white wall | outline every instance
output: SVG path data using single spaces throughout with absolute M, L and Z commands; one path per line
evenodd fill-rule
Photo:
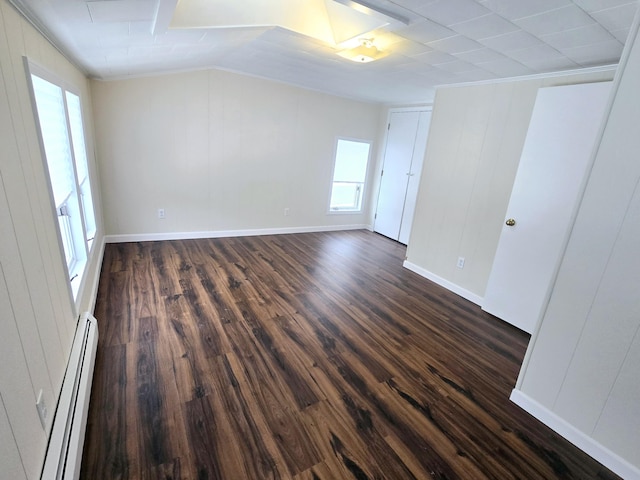
M 40 388 L 49 411 L 47 432 L 50 427 L 74 333 L 78 312 L 89 309 L 92 305 L 94 283 L 100 248 L 95 249 L 90 261 L 84 289 L 80 293 L 78 308 L 74 305 L 68 283 L 64 258 L 59 246 L 54 211 L 50 198 L 45 164 L 41 154 L 22 56 L 26 55 L 33 61 L 76 86 L 86 101 L 90 98 L 89 85 L 83 75 L 68 62 L 4 0 L 0 1 L 0 325 L 0 479 L 39 479 L 48 433 L 41 427 L 35 405 Z M 90 101 L 82 104 L 85 118 L 90 168 L 95 174 Z M 95 244 L 101 245 L 100 212 L 98 208 L 98 235 Z M 98 207 L 100 200 L 99 185 L 95 181 L 93 186 Z
M 360 225 L 369 225 L 371 202 L 367 202 L 362 214 L 327 214 L 336 136 L 374 141 L 377 136 L 381 107 L 313 92 L 277 83 L 231 73 L 212 70 L 92 84 L 98 149 L 107 233 L 113 235 L 213 232 Z M 377 146 L 374 142 L 369 171 L 373 171 Z M 158 208 L 165 208 L 166 218 L 159 220 L 156 214 Z M 284 216 L 284 208 L 289 208 L 289 216 Z M 368 188 L 364 199 L 371 197 Z
M 640 151 L 640 97 L 636 91 L 640 81 L 640 44 L 636 29 L 626 47 L 629 59 L 618 75 L 617 92 L 595 157 L 595 161 L 546 312 L 531 341 L 514 396 L 515 400 L 554 428 L 574 437 L 586 449 L 625 478 L 640 478 L 640 163 L 637 156 Z
M 479 302 L 484 294 L 496 249 L 538 88 L 550 86 L 608 80 L 613 77 L 613 71 L 607 72 L 522 80 L 491 84 L 439 88 L 436 93 L 429 137 L 412 231 L 407 250 L 407 262 L 408 266 L 447 285 L 473 301 Z M 464 269 L 457 268 L 456 263 L 459 256 L 465 257 Z

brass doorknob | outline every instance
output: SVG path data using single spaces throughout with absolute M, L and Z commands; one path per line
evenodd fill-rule
M 510 218 L 506 220 L 506 225 L 509 226 L 514 226 L 516 223 L 515 219 L 511 218 Z

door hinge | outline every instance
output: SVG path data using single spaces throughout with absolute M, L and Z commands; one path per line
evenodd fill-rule
M 383 176 L 384 172 L 384 170 L 381 171 L 381 176 Z
M 390 130 L 390 123 L 388 123 L 388 130 Z
M 377 219 L 377 213 L 374 214 L 374 219 Z

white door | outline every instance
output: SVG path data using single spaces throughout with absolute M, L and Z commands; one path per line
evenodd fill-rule
M 596 137 L 602 121 L 611 85 L 609 81 L 600 83 L 544 88 L 539 90 L 529 127 L 503 227 L 483 302 L 482 309 L 532 334 L 545 305 L 565 247 L 582 184 L 586 177 Z
M 391 112 L 385 150 L 381 181 L 374 225 L 374 231 L 393 239 L 407 243 L 414 211 L 427 134 L 431 112 L 409 111 L 411 112 Z
M 420 181 L 420 177 L 423 165 L 432 111 L 422 111 L 420 115 L 412 159 L 412 163 L 408 177 L 408 182 L 398 241 L 403 244 L 408 244 L 410 234 L 414 215 Z

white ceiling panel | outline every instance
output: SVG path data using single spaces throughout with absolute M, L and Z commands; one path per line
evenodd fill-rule
M 128 55 L 135 58 L 142 56 L 148 59 L 155 57 L 163 56 L 172 54 L 174 47 L 170 45 L 151 45 L 149 46 L 142 46 L 130 47 L 128 50 Z
M 121 36 L 103 36 L 99 37 L 99 43 L 98 47 L 104 51 L 115 50 L 122 48 L 126 50 L 129 48 L 134 48 L 141 45 L 154 45 L 154 40 L 152 37 L 147 40 L 149 41 L 141 42 L 137 42 L 132 47 L 131 43 L 131 39 L 130 35 L 123 35 Z
M 521 62 L 534 71 L 543 73 L 548 72 L 554 72 L 562 70 L 571 70 L 579 68 L 579 64 L 564 56 L 559 57 L 539 59 L 535 60 L 534 59 Z
M 205 30 L 194 29 L 192 30 L 168 30 L 162 34 L 154 36 L 154 44 L 189 45 L 197 45 L 204 40 L 207 34 Z
M 506 59 L 493 61 L 478 64 L 480 67 L 500 77 L 514 77 L 533 74 L 537 72 L 514 60 L 506 58 Z
M 587 12 L 591 12 L 598 11 L 615 7 L 623 5 L 633 4 L 637 3 L 631 0 L 630 0 L 574 0 L 574 3 L 580 7 Z
M 455 35 L 456 33 L 450 29 L 444 26 L 426 19 L 408 27 L 396 30 L 395 33 L 410 40 L 425 44 L 429 42 L 449 37 Z
M 471 82 L 475 82 L 493 80 L 497 79 L 497 75 L 494 74 L 483 69 L 478 69 L 473 71 L 464 73 L 466 79 L 465 83 Z
M 438 1 L 426 4 L 415 9 L 416 12 L 433 21 L 446 26 L 462 22 L 491 13 L 492 12 L 473 0 L 438 0 Z
M 617 30 L 610 33 L 617 39 L 617 40 L 623 44 L 625 44 L 629 34 L 629 28 L 625 28 L 627 29 Z
M 414 58 L 420 62 L 424 63 L 428 65 L 438 65 L 443 63 L 450 62 L 458 60 L 456 57 L 447 53 L 435 50 L 433 50 L 424 54 L 416 55 Z
M 466 52 L 482 48 L 481 44 L 464 36 L 458 35 L 428 43 L 428 46 L 434 49 L 448 53 L 453 54 Z
M 494 13 L 490 14 L 460 23 L 455 24 L 450 26 L 451 29 L 461 34 L 477 40 L 513 32 L 520 30 L 518 26 L 498 15 Z
M 613 35 L 599 24 L 593 24 L 588 26 L 547 35 L 541 36 L 542 40 L 549 45 L 559 50 L 564 49 L 591 45 L 596 43 L 607 42 L 613 39 Z
M 521 30 L 493 37 L 484 38 L 478 41 L 487 47 L 496 51 L 503 53 L 511 51 L 530 47 L 544 43 L 540 39 L 526 32 Z
M 62 4 L 58 7 L 60 14 L 64 16 L 68 21 L 76 23 L 90 23 L 92 20 L 90 12 L 88 6 L 85 2 L 67 2 Z
M 583 47 L 572 48 L 563 50 L 563 53 L 577 63 L 585 66 L 606 64 L 608 59 L 610 64 L 616 63 L 622 52 L 623 46 L 618 40 L 611 40 L 611 41 Z
M 421 54 L 426 53 L 433 50 L 432 48 L 426 45 L 404 39 L 391 45 L 387 48 L 393 53 L 401 54 L 407 56 L 413 56 Z
M 483 70 L 472 64 L 460 60 L 456 60 L 456 61 L 444 63 L 440 65 L 436 65 L 435 67 L 449 72 L 458 74 L 467 72 L 471 73 L 481 71 Z
M 416 12 L 421 9 L 431 4 L 435 3 L 440 0 L 393 0 L 393 3 L 409 10 Z
M 178 0 L 12 0 L 49 38 L 91 77 L 102 79 L 155 74 L 193 69 L 220 68 L 367 101 L 395 104 L 430 101 L 436 85 L 465 82 L 613 64 L 619 59 L 637 4 L 628 0 L 353 0 L 366 6 L 371 15 L 388 19 L 388 25 L 365 33 L 361 38 L 373 39 L 374 46 L 388 53 L 385 58 L 366 64 L 355 63 L 338 56 L 338 52 L 350 46 L 323 41 L 280 27 L 234 27 L 166 30 Z M 215 0 L 214 13 L 226 18 L 235 10 L 246 9 L 249 3 L 238 0 Z M 357 27 L 348 23 L 359 15 L 346 11 L 344 1 L 338 5 L 332 0 L 321 0 L 327 3 L 327 12 L 339 10 L 345 14 L 340 29 L 344 32 Z M 270 20 L 255 9 L 244 14 L 255 19 L 256 24 Z M 282 12 L 282 3 L 300 0 L 270 0 L 269 7 Z M 156 11 L 162 12 L 156 21 Z
M 306 52 L 313 51 L 323 44 L 317 40 L 284 29 L 276 28 L 269 28 L 260 34 L 260 42 L 269 42 L 271 45 L 265 48 L 273 48 L 274 45 L 288 48 L 292 50 Z
M 503 54 L 499 53 L 494 50 L 485 47 L 475 50 L 454 54 L 458 59 L 466 61 L 477 65 L 477 64 L 494 61 L 501 60 L 507 58 Z
M 91 18 L 94 23 L 109 22 L 126 22 L 147 20 L 151 20 L 155 17 L 156 4 L 151 0 L 112 0 L 108 1 L 96 1 L 87 3 Z
M 74 47 L 82 51 L 90 51 L 94 48 L 114 49 L 123 48 L 127 48 L 131 43 L 131 39 L 129 33 L 129 25 L 126 23 L 104 23 L 102 24 L 80 23 L 74 31 Z
M 560 32 L 564 30 L 577 28 L 589 25 L 595 23 L 594 19 L 580 8 L 574 5 L 569 5 L 558 9 L 535 15 L 514 20 L 514 22 L 526 31 L 538 36 Z
M 600 24 L 609 31 L 625 30 L 629 30 L 633 21 L 638 6 L 634 3 L 619 6 L 619 7 L 605 9 L 591 12 L 591 16 Z
M 129 56 L 130 48 L 110 48 L 107 50 L 103 48 L 104 57 L 107 63 L 124 60 Z
M 485 6 L 497 14 L 503 17 L 511 20 L 539 14 L 572 4 L 572 0 L 544 0 L 528 1 L 506 0 L 486 0 L 481 2 Z
M 536 61 L 548 59 L 555 59 L 563 57 L 562 53 L 550 46 L 545 44 L 535 46 L 509 52 L 508 56 L 522 63 L 532 61 Z
M 148 21 L 133 21 L 127 22 L 129 29 L 129 34 L 132 35 L 148 36 L 152 38 L 154 36 L 151 34 L 153 26 L 152 21 L 146 20 Z
M 459 83 L 465 80 L 461 80 L 461 76 L 457 74 L 450 72 L 434 67 L 433 69 L 420 75 L 424 82 L 424 85 L 432 87 L 437 85 L 441 85 L 455 83 Z M 399 75 L 395 79 L 400 80 Z

